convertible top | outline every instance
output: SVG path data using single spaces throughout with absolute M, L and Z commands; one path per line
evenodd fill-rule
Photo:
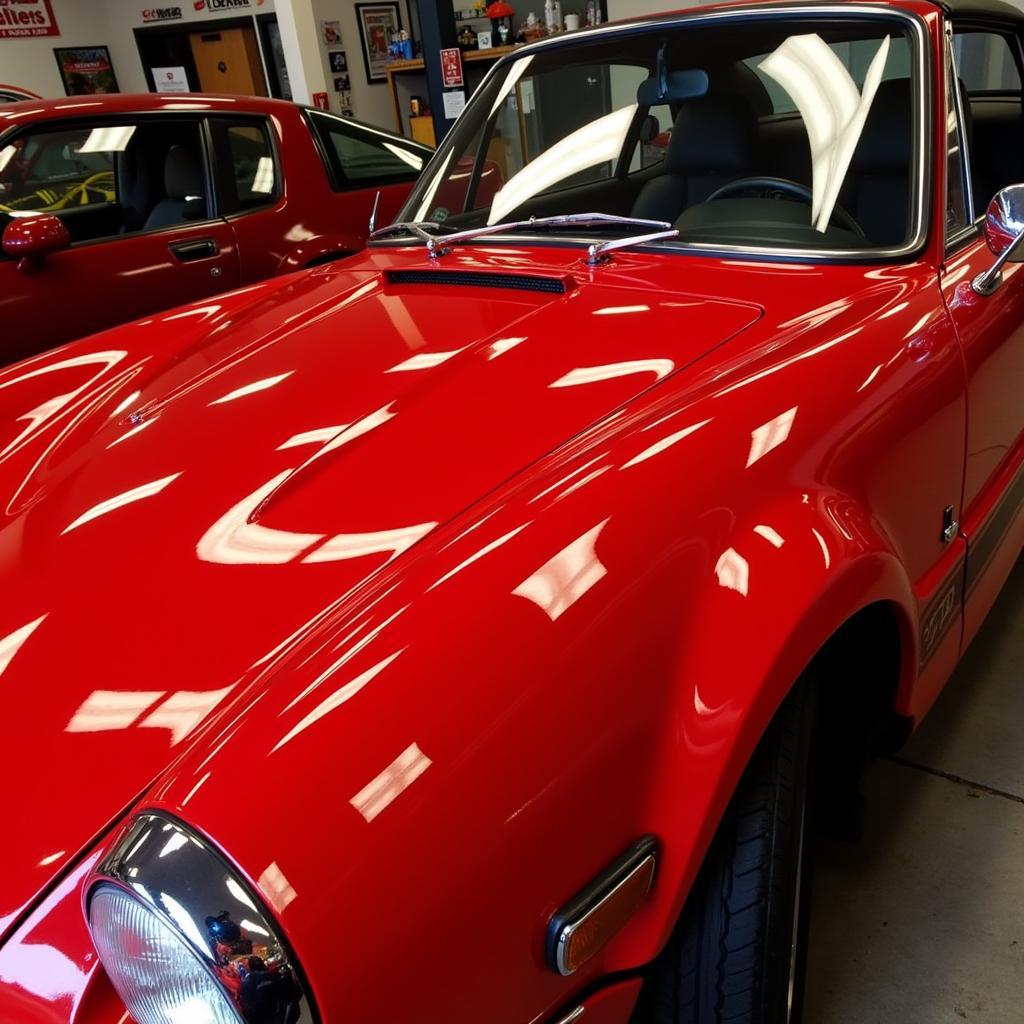
M 990 18 L 1019 22 L 1024 22 L 1024 11 L 1014 4 L 1000 0 L 939 0 L 939 6 L 953 15 L 978 15 Z

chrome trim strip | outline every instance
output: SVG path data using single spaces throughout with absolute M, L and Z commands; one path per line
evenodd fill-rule
M 574 1024 L 584 1016 L 585 1012 L 585 1006 L 580 1005 L 565 1016 L 559 1019 L 555 1024 Z
M 516 60 L 550 48 L 575 44 L 575 40 L 605 34 L 636 34 L 703 23 L 714 24 L 738 19 L 786 19 L 821 16 L 855 19 L 859 17 L 900 21 L 910 28 L 914 61 L 912 71 L 916 76 L 914 133 L 916 138 L 911 240 L 901 246 L 867 250 L 791 249 L 756 246 L 678 243 L 660 250 L 662 252 L 746 257 L 755 256 L 793 259 L 813 262 L 842 260 L 860 262 L 883 261 L 913 255 L 927 243 L 931 189 L 931 142 L 933 134 L 935 106 L 931 103 L 934 81 L 934 71 L 925 23 L 920 16 L 909 11 L 874 3 L 851 3 L 844 6 L 794 3 L 785 6 L 769 5 L 752 5 L 724 11 L 682 12 L 674 16 L 605 24 L 566 35 L 553 37 L 528 44 L 501 58 L 487 72 L 469 105 L 483 92 L 491 77 Z M 440 170 L 450 154 L 444 139 L 419 180 L 425 180 L 427 172 L 436 161 Z M 518 243 L 533 241 L 531 236 L 519 234 L 514 239 L 492 234 L 489 241 Z
M 974 205 L 974 185 L 971 172 L 970 155 L 971 142 L 965 129 L 966 125 L 963 106 L 963 98 L 960 88 L 960 79 L 953 42 L 953 26 L 947 22 L 945 30 L 946 63 L 946 71 L 952 71 L 955 86 L 952 90 L 960 140 L 961 151 L 960 156 L 961 170 L 966 188 L 965 202 L 968 224 L 973 224 L 977 216 Z

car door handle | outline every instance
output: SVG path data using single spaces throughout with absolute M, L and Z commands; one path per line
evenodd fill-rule
M 188 262 L 213 257 L 219 255 L 219 248 L 215 240 L 211 238 L 206 238 L 169 243 L 169 250 L 179 262 Z

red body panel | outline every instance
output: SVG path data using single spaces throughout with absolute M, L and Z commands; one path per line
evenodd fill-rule
M 898 710 L 915 719 L 929 706 L 962 652 L 960 581 L 982 509 L 1010 509 L 976 593 L 994 592 L 1021 545 L 1019 436 L 965 518 L 965 538 L 942 542 L 942 509 L 960 505 L 970 450 L 970 337 L 962 311 L 940 289 L 941 238 L 905 265 L 830 265 L 619 252 L 609 264 L 588 268 L 581 247 L 457 246 L 443 269 L 544 275 L 568 283 L 566 294 L 390 282 L 388 271 L 436 269 L 421 247 L 372 249 L 342 264 L 271 281 L 89 339 L 0 372 L 0 740 L 14 762 L 32 766 L 3 808 L 19 825 L 0 851 L 0 1020 L 116 1024 L 122 1012 L 96 962 L 81 914 L 81 884 L 97 848 L 135 806 L 170 810 L 217 844 L 274 908 L 326 1021 L 524 1024 L 552 1019 L 611 974 L 646 964 L 664 944 L 739 775 L 778 704 L 822 644 L 859 609 L 883 601 L 897 614 L 903 646 Z M 663 849 L 652 899 L 600 955 L 569 979 L 544 968 L 543 933 L 551 914 L 639 836 L 654 834 Z M 594 1020 L 625 1024 L 636 985 L 592 996 Z M 69 800 L 69 767 L 102 764 L 80 782 L 89 799 Z M 939 53 L 938 10 L 915 3 Z M 979 334 L 976 352 L 1002 359 L 1000 346 Z
M 0 364 L 16 361 L 64 342 L 128 320 L 361 249 L 365 242 L 377 187 L 333 190 L 301 108 L 286 102 L 246 97 L 186 96 L 167 97 L 147 94 L 93 98 L 88 103 L 53 100 L 8 105 L 0 111 L 0 136 L 17 126 L 126 115 L 153 117 L 190 111 L 266 116 L 275 137 L 282 182 L 280 198 L 273 205 L 216 220 L 191 223 L 92 242 L 83 242 L 50 256 L 35 274 L 20 274 L 13 260 L 0 257 L 0 316 L 5 327 L 0 345 Z M 217 244 L 218 254 L 184 263 L 172 257 L 171 244 L 209 238 Z M 410 188 L 406 184 L 381 186 L 377 223 L 391 220 Z

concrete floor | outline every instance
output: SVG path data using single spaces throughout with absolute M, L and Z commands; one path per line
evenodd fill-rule
M 869 768 L 864 786 L 868 804 L 865 837 L 858 846 L 823 840 L 815 881 L 805 1024 L 1024 1024 L 1024 563 L 1022 559 L 956 674 L 919 731 L 894 760 L 879 760 Z

